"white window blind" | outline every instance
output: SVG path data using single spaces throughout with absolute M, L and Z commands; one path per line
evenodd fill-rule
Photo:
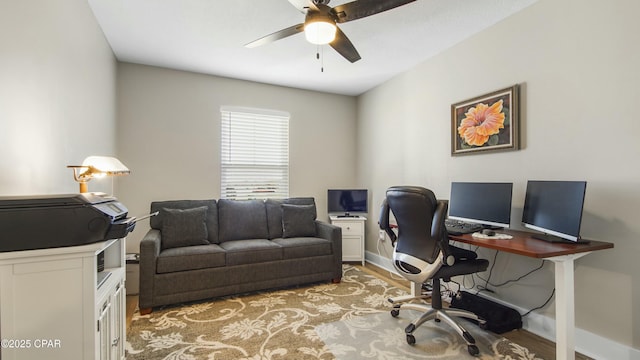
M 242 200 L 249 199 L 284 198 L 289 197 L 289 113 L 257 109 L 221 107 L 221 198 Z

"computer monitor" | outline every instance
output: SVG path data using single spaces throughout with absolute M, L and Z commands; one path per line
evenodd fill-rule
M 366 213 L 368 212 L 368 191 L 365 189 L 328 189 L 328 214 L 336 214 L 339 216 L 353 216 L 353 214 Z
M 522 221 L 523 225 L 528 228 L 542 232 L 544 234 L 533 234 L 535 238 L 553 242 L 569 241 L 580 242 L 580 231 L 584 200 L 586 191 L 586 181 L 536 181 L 530 180 L 527 184 Z
M 478 223 L 490 228 L 506 228 L 510 227 L 512 190 L 513 183 L 493 183 L 471 182 L 452 182 L 449 204 L 449 218 L 466 222 Z

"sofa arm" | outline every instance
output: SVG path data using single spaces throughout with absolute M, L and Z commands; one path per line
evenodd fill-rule
M 316 228 L 317 236 L 331 241 L 334 258 L 335 270 L 333 280 L 335 283 L 340 282 L 342 275 L 342 228 L 331 224 L 316 220 Z
M 156 229 L 150 229 L 145 235 L 140 244 L 140 279 L 139 306 L 142 314 L 143 309 L 150 311 L 153 306 L 154 278 L 155 278 L 157 258 L 158 258 L 160 251 L 161 231 Z

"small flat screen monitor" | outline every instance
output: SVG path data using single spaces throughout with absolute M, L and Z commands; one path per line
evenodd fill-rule
M 492 183 L 470 182 L 452 182 L 449 204 L 449 218 L 466 222 L 478 223 L 486 227 L 497 228 L 506 228 L 510 227 L 512 191 L 513 183 Z
M 565 241 L 580 242 L 580 231 L 586 187 L 586 181 L 534 181 L 530 180 L 527 184 L 522 218 L 522 222 L 525 227 L 542 232 L 544 234 L 535 234 L 534 237 L 544 240 L 554 242 Z
M 368 191 L 365 189 L 328 189 L 328 213 L 333 215 L 344 216 L 353 216 L 353 214 L 363 214 L 368 212 Z

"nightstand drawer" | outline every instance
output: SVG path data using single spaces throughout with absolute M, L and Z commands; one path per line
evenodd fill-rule
M 342 235 L 345 236 L 354 235 L 359 236 L 363 235 L 362 222 L 344 222 L 340 221 L 342 222 L 337 222 L 333 224 L 336 225 L 342 228 Z

